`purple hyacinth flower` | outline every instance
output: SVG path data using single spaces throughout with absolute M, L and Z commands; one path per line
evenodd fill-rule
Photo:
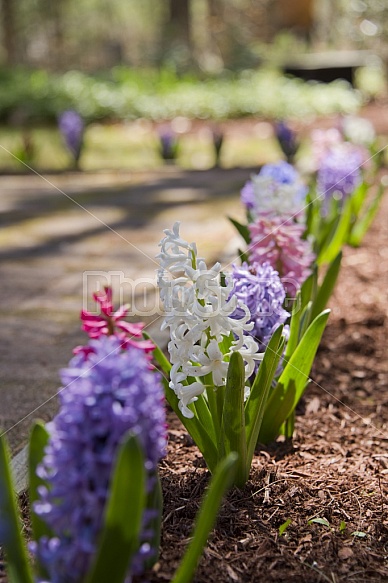
M 150 370 L 147 358 L 143 351 L 131 347 L 122 351 L 120 340 L 114 336 L 103 336 L 89 342 L 93 350 L 86 361 L 82 355 L 76 355 L 61 373 L 64 387 L 60 393 L 60 412 L 47 426 L 50 436 L 43 460 L 38 469 L 39 475 L 47 481 L 48 487 L 40 487 L 40 499 L 34 503 L 34 511 L 53 531 L 53 538 L 43 537 L 31 545 L 31 549 L 48 574 L 52 583 L 75 583 L 83 580 L 93 560 L 103 520 L 103 514 L 108 495 L 113 466 L 120 444 L 125 434 L 132 431 L 137 437 L 144 450 L 148 492 L 153 488 L 158 461 L 165 454 L 166 444 L 165 418 L 163 390 L 159 375 Z M 156 551 L 150 547 L 149 524 L 153 512 L 151 508 L 143 517 L 143 532 L 139 551 L 132 562 L 131 575 L 140 573 L 144 565 L 144 561 Z
M 317 176 L 317 182 L 318 192 L 323 199 L 323 212 L 326 213 L 333 197 L 343 201 L 348 195 L 352 193 L 361 182 L 362 178 L 360 168 L 363 162 L 363 157 L 359 148 L 349 143 L 344 143 L 330 149 L 321 162 Z
M 81 152 L 85 126 L 81 117 L 75 110 L 66 110 L 59 117 L 58 126 L 63 139 L 67 147 L 71 153 L 75 161 L 78 162 Z
M 241 267 L 233 266 L 233 270 L 231 275 L 234 286 L 232 294 L 242 301 L 248 308 L 251 315 L 250 322 L 254 323 L 253 329 L 249 332 L 256 340 L 259 344 L 261 351 L 265 348 L 276 329 L 288 319 L 289 313 L 282 307 L 286 296 L 286 292 L 277 271 L 273 269 L 270 263 L 266 262 L 262 264 L 250 264 L 244 263 Z M 242 317 L 243 311 L 238 308 L 232 317 Z

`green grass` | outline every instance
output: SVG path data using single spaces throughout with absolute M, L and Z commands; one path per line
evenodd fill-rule
M 87 171 L 110 170 L 118 169 L 141 170 L 161 168 L 164 164 L 159 153 L 158 134 L 151 123 L 139 122 L 120 124 L 93 124 L 88 127 L 85 134 L 85 144 L 80 163 L 80 169 Z M 279 159 L 279 150 L 276 142 L 272 137 L 264 138 L 255 135 L 234 134 L 225 136 L 221 157 L 221 166 L 225 167 L 244 166 L 255 166 Z M 33 156 L 27 163 L 37 170 L 61 170 L 72 169 L 72 160 L 65 147 L 56 128 L 36 128 L 29 131 L 30 138 L 33 145 Z M 181 167 L 189 169 L 205 169 L 213 167 L 215 163 L 215 157 L 210 130 L 204 129 L 183 134 L 179 138 L 179 153 L 176 163 Z M 18 130 L 0 126 L 0 170 L 21 171 L 28 169 L 14 157 L 19 157 L 23 144 L 22 133 Z

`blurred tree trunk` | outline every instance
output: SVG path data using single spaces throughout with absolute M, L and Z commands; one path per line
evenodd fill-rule
M 15 18 L 15 0 L 1 0 L 2 19 L 3 39 L 3 43 L 5 51 L 7 65 L 14 65 L 17 61 L 17 40 Z
M 163 56 L 167 58 L 170 62 L 174 62 L 178 69 L 183 69 L 190 65 L 191 60 L 191 51 L 192 47 L 191 42 L 190 4 L 190 0 L 168 0 L 168 15 L 165 23 L 163 37 Z
M 190 42 L 190 15 L 189 0 L 170 0 L 170 27 L 173 34 L 176 38 L 189 44 Z

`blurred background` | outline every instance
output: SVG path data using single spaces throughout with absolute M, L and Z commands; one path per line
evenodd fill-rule
M 217 164 L 227 166 L 269 161 L 279 155 L 266 141 L 273 136 L 268 121 L 285 118 L 312 124 L 317 116 L 354 113 L 367 102 L 385 104 L 387 91 L 386 76 L 388 57 L 388 3 L 383 0 L 202 0 L 33 0 L 1 0 L 0 71 L 0 140 L 6 150 L 0 151 L 0 169 L 22 170 L 19 160 L 46 169 L 60 170 L 74 166 L 86 170 L 101 168 L 143 168 L 158 166 L 166 160 L 174 160 L 184 167 L 205 168 Z M 63 112 L 77 112 L 82 140 L 82 151 L 74 152 L 59 121 Z M 253 119 L 234 131 L 230 123 L 226 137 L 225 120 Z

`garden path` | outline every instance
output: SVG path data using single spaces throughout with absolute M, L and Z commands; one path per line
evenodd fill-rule
M 68 362 L 73 346 L 85 342 L 86 336 L 80 329 L 79 314 L 83 300 L 95 290 L 95 277 L 89 277 L 89 290 L 84 289 L 83 272 L 124 272 L 122 277 L 134 280 L 142 279 L 149 283 L 137 290 L 135 302 L 141 302 L 146 288 L 148 316 L 144 318 L 153 336 L 160 340 L 160 320 L 154 308 L 156 293 L 154 288 L 157 246 L 164 228 L 169 228 L 177 220 L 181 220 L 184 237 L 198 242 L 201 255 L 210 261 L 224 255 L 234 232 L 225 216 L 226 212 L 238 217 L 242 211 L 239 204 L 239 190 L 252 170 L 246 169 L 197 171 L 184 171 L 171 166 L 157 172 L 137 173 L 70 173 L 40 177 L 36 175 L 20 175 L 1 177 L 0 220 L 0 279 L 2 288 L 0 310 L 2 332 L 0 338 L 1 357 L 0 362 L 0 427 L 5 430 L 14 453 L 24 445 L 33 418 L 50 418 L 56 409 L 56 399 L 52 398 L 60 385 L 58 370 Z M 114 288 L 118 291 L 119 275 L 112 277 Z M 125 287 L 124 301 L 128 301 L 129 288 Z M 104 277 L 100 275 L 99 280 L 104 284 Z

